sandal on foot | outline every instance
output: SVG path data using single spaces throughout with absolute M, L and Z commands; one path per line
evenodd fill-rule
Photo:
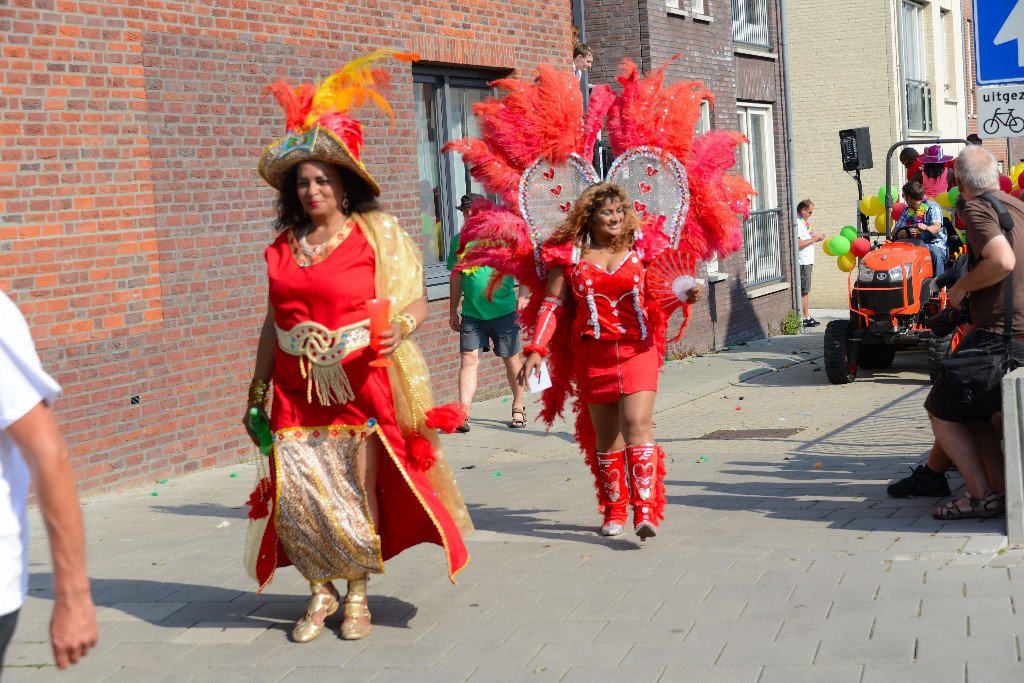
M 300 643 L 310 642 L 315 639 L 323 632 L 325 619 L 337 611 L 340 605 L 339 599 L 329 584 L 311 583 L 313 594 L 307 605 L 307 613 L 296 624 L 292 633 L 293 640 Z M 322 592 L 323 588 L 328 588 L 328 592 Z
M 470 431 L 469 418 L 467 417 L 463 424 L 455 428 L 455 431 L 459 433 L 467 433 Z
M 993 492 L 982 499 L 975 498 L 969 494 L 949 502 L 945 506 L 935 509 L 932 514 L 933 518 L 940 520 L 952 520 L 980 518 L 985 519 L 1001 516 L 1005 511 L 1005 506 L 1003 500 L 1003 494 Z M 966 500 L 969 506 L 966 510 L 956 503 Z
M 526 415 L 525 408 L 518 408 L 512 407 L 512 418 L 509 424 L 509 428 L 525 428 L 526 424 Z M 517 418 L 518 413 L 521 417 Z

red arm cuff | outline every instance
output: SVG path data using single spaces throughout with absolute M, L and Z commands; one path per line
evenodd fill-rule
M 548 296 L 544 300 L 538 313 L 533 342 L 524 348 L 525 353 L 536 352 L 543 357 L 547 355 L 548 345 L 553 336 L 557 326 L 558 313 L 562 306 L 562 302 L 553 296 Z

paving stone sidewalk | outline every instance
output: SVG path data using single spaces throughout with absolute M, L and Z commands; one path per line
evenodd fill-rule
M 799 335 L 754 342 L 710 355 L 674 361 L 666 367 L 656 408 L 656 436 L 668 452 L 668 509 L 659 536 L 643 544 L 631 535 L 608 539 L 598 535 L 592 482 L 564 423 L 546 433 L 531 420 L 526 430 L 508 430 L 511 404 L 502 397 L 474 405 L 471 433 L 444 437 L 446 449 L 478 529 L 467 541 L 472 558 L 455 587 L 446 581 L 442 554 L 433 546 L 419 546 L 394 559 L 369 586 L 375 632 L 365 641 L 341 642 L 334 630 L 303 646 L 287 637 L 303 608 L 306 586 L 294 569 L 283 570 L 263 594 L 256 594 L 240 562 L 254 466 L 244 463 L 85 501 L 90 569 L 101 625 L 100 644 L 78 667 L 56 672 L 46 641 L 50 571 L 43 527 L 33 519 L 31 592 L 3 671 L 2 681 L 374 681 L 727 681 L 731 683 L 925 681 L 1024 681 L 1021 647 L 1024 634 L 1024 550 L 1006 548 L 1002 521 L 937 522 L 929 516 L 938 499 L 887 499 L 884 486 L 922 460 L 931 438 L 922 404 L 928 385 L 924 353 L 900 353 L 891 369 L 864 375 L 848 386 L 828 385 L 821 364 L 823 326 Z M 738 430 L 765 430 L 755 438 L 739 438 Z M 813 311 L 820 321 L 842 312 Z

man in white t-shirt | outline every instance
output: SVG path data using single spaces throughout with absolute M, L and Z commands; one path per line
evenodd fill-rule
M 30 478 L 35 481 L 38 500 L 49 538 L 53 568 L 54 607 L 50 627 L 50 638 L 57 666 L 62 669 L 76 662 L 96 644 L 98 635 L 94 606 L 86 573 L 83 526 L 68 449 L 60 433 L 50 405 L 59 395 L 60 387 L 42 368 L 25 319 L 4 292 L 0 291 L 0 461 L 0 666 L 16 625 L 18 613 L 25 600 L 28 582 L 28 548 L 27 505 Z
M 810 217 L 813 213 L 814 206 L 810 199 L 805 199 L 798 204 L 797 211 L 798 217 L 797 222 L 798 244 L 799 248 L 798 259 L 801 282 L 802 322 L 805 327 L 814 327 L 821 324 L 809 315 L 808 302 L 811 285 L 811 279 L 814 260 L 814 244 L 825 239 L 824 233 L 816 234 L 811 231 L 809 223 Z

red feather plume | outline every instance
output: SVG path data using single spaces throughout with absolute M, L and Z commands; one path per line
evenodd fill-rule
M 294 88 L 285 79 L 266 86 L 264 92 L 273 95 L 285 112 L 285 131 L 293 130 L 300 131 L 310 110 L 315 89 L 314 84 L 306 83 Z
M 426 411 L 425 418 L 425 423 L 427 427 L 441 430 L 446 433 L 452 433 L 466 421 L 466 414 L 458 403 L 453 402 L 440 406 L 436 406 Z
M 433 466 L 437 459 L 436 453 L 433 447 L 426 437 L 418 432 L 414 432 L 409 436 L 408 447 L 408 458 L 410 465 L 416 469 L 423 471 L 427 471 Z

